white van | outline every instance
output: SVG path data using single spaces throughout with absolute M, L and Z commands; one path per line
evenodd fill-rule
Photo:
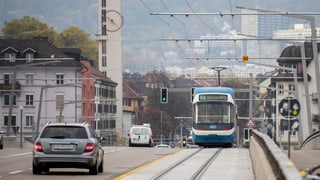
M 149 125 L 133 125 L 135 126 L 131 127 L 130 131 L 128 134 L 129 141 L 129 145 L 130 147 L 135 146 L 147 146 L 152 147 L 153 145 L 152 131 Z

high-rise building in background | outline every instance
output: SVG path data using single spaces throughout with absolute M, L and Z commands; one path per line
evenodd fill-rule
M 272 38 L 274 31 L 284 29 L 289 29 L 289 18 L 283 16 L 277 15 L 261 15 L 256 11 L 242 9 L 240 13 L 247 14 L 252 13 L 252 15 L 241 15 L 241 34 L 247 38 L 254 37 L 261 40 L 248 40 L 243 42 L 242 54 L 247 55 L 255 62 L 259 63 L 268 64 L 276 64 L 276 61 L 268 60 L 268 58 L 278 58 L 284 47 L 281 46 L 279 42 L 269 40 L 265 40 Z

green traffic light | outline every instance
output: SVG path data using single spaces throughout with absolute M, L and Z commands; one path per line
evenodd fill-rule
M 160 93 L 161 98 L 160 96 L 160 102 L 163 103 L 167 103 L 168 101 L 168 96 L 167 98 L 168 94 L 168 89 L 166 88 L 161 88 Z

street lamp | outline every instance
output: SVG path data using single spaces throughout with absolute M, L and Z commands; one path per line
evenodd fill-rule
M 210 68 L 218 72 L 218 86 L 220 87 L 221 86 L 220 79 L 220 71 L 222 71 L 228 68 L 223 66 L 222 66 L 218 66 L 216 67 L 212 67 Z
M 20 106 L 20 147 L 22 150 L 23 144 L 22 146 L 23 142 L 23 137 L 22 139 L 23 133 L 23 106 Z

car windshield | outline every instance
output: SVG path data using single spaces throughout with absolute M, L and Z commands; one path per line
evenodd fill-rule
M 47 127 L 46 127 L 41 135 L 41 138 L 62 138 L 60 139 L 67 138 L 86 139 L 88 138 L 85 128 L 76 126 L 49 126 Z

